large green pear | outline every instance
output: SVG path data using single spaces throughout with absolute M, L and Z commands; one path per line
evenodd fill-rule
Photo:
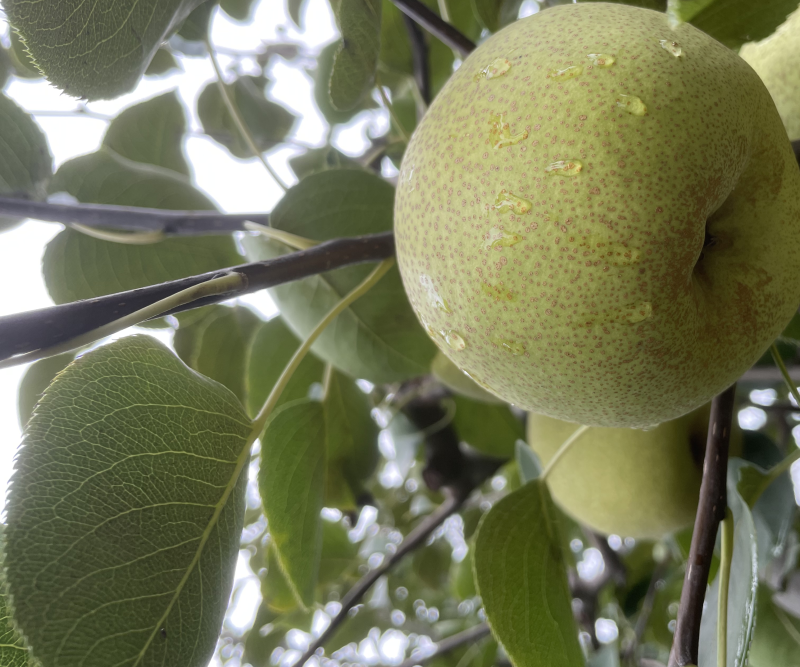
M 554 500 L 578 522 L 598 532 L 642 539 L 657 539 L 691 524 L 695 517 L 702 474 L 702 466 L 710 409 L 708 405 L 678 419 L 663 423 L 651 430 L 593 427 L 577 438 L 548 474 L 547 481 Z M 527 441 L 546 466 L 564 442 L 575 432 L 579 425 L 531 413 L 528 418 Z M 732 438 L 732 449 L 740 450 L 742 433 L 737 428 Z
M 800 139 L 800 9 L 797 9 L 776 31 L 772 36 L 760 42 L 745 44 L 740 51 L 740 56 L 751 65 L 765 84 L 771 95 L 782 119 L 790 139 Z
M 590 425 L 647 427 L 681 416 L 710 400 L 757 360 L 790 319 L 800 302 L 800 173 L 776 108 L 759 77 L 732 51 L 688 24 L 672 30 L 664 14 L 619 4 L 581 3 L 554 7 L 517 22 L 490 37 L 466 59 L 436 99 L 410 141 L 401 168 L 395 202 L 397 254 L 405 288 L 421 322 L 442 351 L 477 383 L 512 404 L 554 417 Z

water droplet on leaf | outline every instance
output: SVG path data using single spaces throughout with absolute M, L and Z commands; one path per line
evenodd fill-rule
M 544 171 L 552 175 L 571 176 L 569 177 L 575 176 L 582 170 L 583 166 L 582 162 L 578 160 L 560 160 L 549 164 L 546 166 Z
M 647 107 L 641 99 L 632 95 L 621 94 L 616 99 L 616 106 L 621 108 L 631 115 L 639 116 L 643 116 L 647 114 Z

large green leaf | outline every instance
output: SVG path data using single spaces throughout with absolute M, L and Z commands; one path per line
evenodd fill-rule
M 124 0 L 101 4 L 79 0 L 41 0 L 34 2 L 23 0 L 5 0 L 3 6 L 11 24 L 20 34 L 34 61 L 51 83 L 70 95 L 92 100 L 113 98 L 133 89 L 162 42 L 203 0 Z
M 25 427 L 32 414 L 36 404 L 45 390 L 51 383 L 57 374 L 61 372 L 74 358 L 74 352 L 45 358 L 34 363 L 27 369 L 19 385 L 18 392 L 18 416 L 21 427 Z
M 182 149 L 184 134 L 186 130 L 186 117 L 176 92 L 174 90 L 123 110 L 110 124 L 102 144 L 115 151 L 118 155 L 133 161 L 162 167 L 188 176 L 190 171 Z
M 357 113 L 366 108 L 371 108 L 375 106 L 371 97 L 367 96 L 362 99 L 361 103 L 347 111 L 339 111 L 333 105 L 329 93 L 331 76 L 333 68 L 334 57 L 339 47 L 339 43 L 335 42 L 323 47 L 316 59 L 316 69 L 313 74 L 314 78 L 314 99 L 320 112 L 328 123 L 332 125 L 347 122 Z
M 323 505 L 326 455 L 325 420 L 322 404 L 304 398 L 284 405 L 272 415 L 261 438 L 261 458 L 258 481 L 261 496 L 271 535 L 278 553 L 280 565 L 299 603 L 308 608 L 312 603 L 318 575 L 322 543 L 322 528 L 320 515 Z
M 748 464 L 740 459 L 732 459 L 729 463 L 727 489 L 728 504 L 733 514 L 735 526 L 733 556 L 728 594 L 727 631 L 727 667 L 742 667 L 747 664 L 747 653 L 756 620 L 756 596 L 758 585 L 758 566 L 756 529 L 750 509 L 740 494 L 739 487 L 742 472 L 747 469 Z M 707 594 L 700 631 L 699 665 L 717 665 L 717 612 L 720 576 L 716 576 Z
M 773 603 L 771 593 L 766 585 L 761 585 L 758 590 L 757 605 L 757 621 L 749 653 L 748 664 L 752 667 L 797 667 L 800 654 L 800 619 L 791 615 Z
M 382 0 L 336 0 L 332 4 L 342 38 L 335 53 L 329 86 L 330 97 L 334 108 L 341 111 L 353 109 L 363 98 L 373 86 L 380 48 Z
M 48 290 L 55 303 L 64 303 L 146 286 L 239 264 L 242 260 L 230 236 L 215 236 L 188 238 L 173 238 L 147 245 L 120 244 L 97 239 L 71 230 L 64 230 L 47 245 L 43 261 L 43 273 Z M 51 185 L 52 191 L 66 191 L 82 202 L 173 209 L 213 209 L 213 204 L 181 175 L 153 166 L 133 162 L 117 155 L 106 147 L 98 152 L 69 161 L 59 168 Z
M 10 46 L 9 55 L 16 76 L 25 79 L 37 79 L 42 77 L 42 73 L 37 69 L 19 35 L 16 31 L 11 30 L 10 37 Z
M 173 342 L 176 352 L 189 367 L 227 387 L 237 396 L 242 403 L 246 405 L 246 379 L 249 347 L 262 322 L 249 308 L 240 306 L 232 307 L 219 306 L 203 320 L 185 327 L 181 326 L 176 333 Z
M 255 415 L 264 403 L 275 384 L 298 347 L 301 343 L 279 316 L 261 325 L 252 339 L 246 363 L 247 375 L 246 383 L 247 407 L 250 414 Z M 323 382 L 324 364 L 313 355 L 308 354 L 295 371 L 282 393 L 277 406 L 300 399 L 307 398 L 312 384 Z
M 0 93 L 0 195 L 13 196 L 41 201 L 46 197 L 48 184 L 52 176 L 52 161 L 46 137 L 28 113 L 24 111 L 11 99 Z M 0 216 L 0 230 L 15 224 L 19 219 Z
M 245 22 L 251 19 L 255 4 L 255 0 L 220 0 L 220 7 L 227 15 L 236 20 L 241 22 Z
M 243 76 L 227 87 L 257 147 L 262 151 L 267 150 L 283 140 L 291 130 L 296 119 L 294 115 L 279 104 L 266 99 L 264 90 L 267 80 L 262 77 Z M 197 111 L 205 133 L 226 147 L 236 157 L 243 159 L 253 157 L 252 152 L 239 131 L 224 102 L 217 83 L 212 81 L 205 88 L 198 98 Z
M 669 0 L 668 11 L 673 18 L 690 22 L 696 27 L 707 33 L 730 48 L 737 49 L 746 42 L 764 39 L 772 34 L 798 6 L 797 0 L 774 0 L 770 2 L 752 2 L 752 0 Z
M 7 594 L 5 588 L 5 577 L 3 569 L 3 559 L 2 554 L 3 546 L 2 539 L 4 526 L 0 525 L 0 666 L 5 667 L 35 667 L 35 663 L 23 637 L 14 626 Z
M 496 638 L 504 647 L 514 667 L 574 667 L 585 664 L 572 611 L 563 553 L 560 548 L 555 508 L 545 484 L 535 479 L 499 501 L 483 519 L 476 538 L 474 564 L 477 587 L 482 598 L 488 621 Z
M 156 53 L 145 71 L 145 76 L 162 76 L 174 70 L 180 70 L 181 68 L 177 61 L 168 48 L 162 47 Z
M 314 344 L 313 350 L 320 357 L 351 376 L 378 383 L 399 381 L 426 373 L 436 349 L 418 322 L 409 304 L 397 269 L 393 268 L 375 286 L 334 321 Z M 329 170 L 306 178 L 288 192 L 272 212 L 271 222 L 274 227 L 306 237 L 322 240 L 391 230 L 394 191 L 391 186 L 375 175 L 355 170 Z M 332 307 L 367 276 L 372 267 L 366 265 L 349 267 L 274 288 L 270 291 L 286 321 L 299 337 L 305 338 Z M 261 237 L 247 237 L 242 242 L 251 261 L 272 258 L 285 253 L 286 247 Z
M 213 651 L 229 597 L 244 515 L 245 476 L 240 474 L 248 459 L 251 424 L 235 397 L 226 388 L 191 371 L 166 348 L 148 336 L 130 336 L 77 358 L 48 388 L 26 430 L 25 439 L 16 460 L 7 509 L 6 563 L 9 593 L 13 596 L 15 619 L 44 665 L 205 667 Z
M 521 421 L 515 417 L 507 405 L 492 405 L 460 397 L 454 397 L 456 409 L 453 423 L 460 440 L 488 455 L 501 458 L 513 458 L 515 451 L 515 441 L 526 438 Z

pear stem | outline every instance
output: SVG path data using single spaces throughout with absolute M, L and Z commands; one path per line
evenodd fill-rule
M 729 444 L 733 417 L 735 390 L 735 385 L 713 398 L 698 507 L 686 569 L 677 618 L 672 649 L 669 659 L 668 667 L 684 667 L 697 664 L 701 618 L 710 569 L 719 525 L 725 518 L 727 505 L 726 485 Z
M 582 425 L 577 428 L 564 442 L 558 449 L 553 457 L 549 462 L 540 476 L 540 479 L 543 483 L 555 466 L 571 447 L 577 439 L 584 434 L 591 426 Z
M 770 346 L 770 350 L 777 367 L 778 367 L 789 390 L 796 402 L 799 407 L 800 405 L 800 394 L 798 391 L 797 387 L 791 378 L 775 343 Z

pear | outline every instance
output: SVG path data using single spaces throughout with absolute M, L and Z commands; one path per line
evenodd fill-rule
M 779 27 L 773 35 L 762 41 L 743 45 L 739 52 L 741 57 L 750 64 L 765 84 L 773 99 L 791 140 L 800 139 L 800 8 L 787 18 L 786 22 Z
M 710 404 L 678 419 L 666 422 L 651 430 L 593 427 L 577 438 L 548 474 L 547 482 L 554 500 L 575 520 L 597 532 L 641 539 L 658 539 L 692 524 L 696 513 L 710 410 Z M 546 466 L 564 442 L 580 426 L 538 414 L 529 414 L 527 429 L 528 442 Z M 735 424 L 731 437 L 730 449 L 734 454 L 741 451 L 741 430 Z
M 688 414 L 731 384 L 758 359 L 789 321 L 800 302 L 800 174 L 779 115 L 762 81 L 738 55 L 687 23 L 672 30 L 664 14 L 621 4 L 581 3 L 553 7 L 512 24 L 483 42 L 451 77 L 412 136 L 402 162 L 395 199 L 395 231 L 398 261 L 407 294 L 422 324 L 441 351 L 483 388 L 521 408 L 577 423 L 608 427 L 648 427 Z

